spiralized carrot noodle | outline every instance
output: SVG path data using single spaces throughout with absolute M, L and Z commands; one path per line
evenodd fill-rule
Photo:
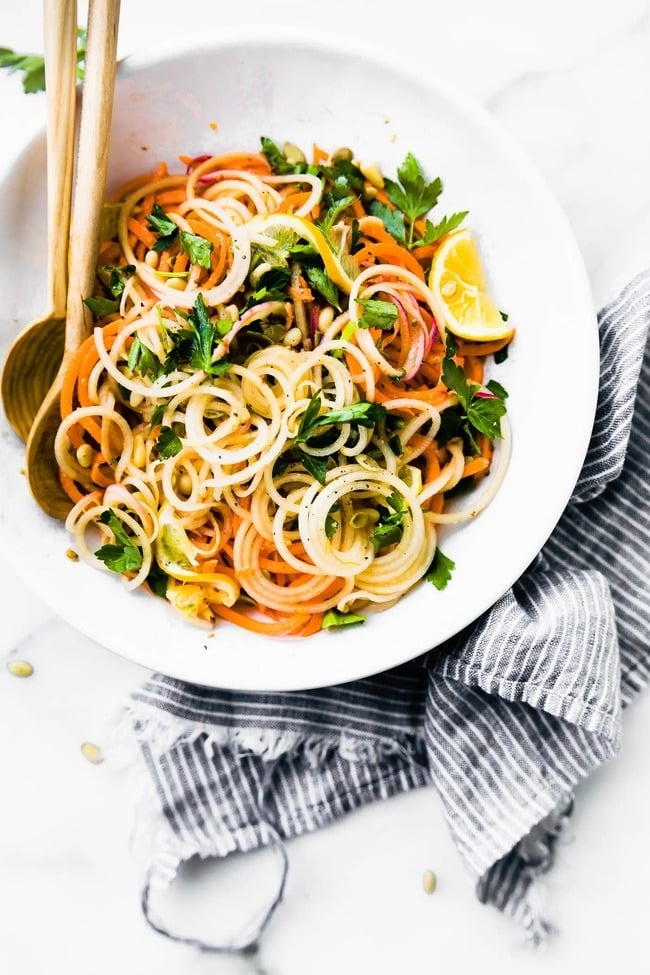
M 437 247 L 419 212 L 413 226 L 388 185 L 378 193 L 346 151 L 309 150 L 311 165 L 262 138 L 262 151 L 231 151 L 219 156 L 183 156 L 177 172 L 162 163 L 151 173 L 136 175 L 111 203 L 119 207 L 115 236 L 101 243 L 96 293 L 87 299 L 96 319 L 94 333 L 73 359 L 63 383 L 60 426 L 55 447 L 63 485 L 73 504 L 66 523 L 83 558 L 98 568 L 121 575 L 129 588 L 143 586 L 199 625 L 242 626 L 253 633 L 289 637 L 313 635 L 322 628 L 358 621 L 365 611 L 390 606 L 436 568 L 439 525 L 469 521 L 493 498 L 506 472 L 509 444 L 502 387 L 482 384 L 488 356 L 502 354 L 510 339 L 450 343 L 443 301 L 426 284 Z M 488 479 L 466 508 L 449 497 Z

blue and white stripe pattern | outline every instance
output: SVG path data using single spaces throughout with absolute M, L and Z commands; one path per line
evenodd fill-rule
M 650 319 L 650 271 L 634 280 L 600 315 L 601 381 L 597 418 L 585 464 L 571 502 L 543 551 L 515 586 L 442 654 L 434 653 L 397 670 L 351 684 L 312 691 L 258 695 L 201 688 L 156 675 L 133 695 L 129 712 L 157 794 L 147 826 L 152 836 L 151 868 L 143 897 L 144 914 L 158 931 L 208 950 L 239 950 L 256 941 L 282 897 L 287 860 L 283 840 L 327 824 L 362 804 L 432 783 L 440 797 L 452 836 L 474 876 L 478 897 L 519 920 L 533 941 L 542 939 L 549 928 L 535 907 L 534 882 L 552 863 L 554 846 L 571 808 L 573 787 L 618 751 L 621 729 L 621 708 L 649 679 L 650 481 L 650 356 L 644 352 Z M 227 946 L 206 945 L 179 933 L 159 919 L 154 901 L 156 889 L 172 880 L 180 862 L 194 855 L 220 857 L 264 845 L 277 846 L 283 862 L 277 897 L 264 916 Z

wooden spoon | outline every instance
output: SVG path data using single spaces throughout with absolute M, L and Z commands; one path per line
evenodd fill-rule
M 76 88 L 77 0 L 58 0 L 44 3 L 44 38 L 48 119 L 47 127 L 48 263 L 48 304 L 44 315 L 28 324 L 15 339 L 8 351 L 2 375 L 1 392 L 5 413 L 15 432 L 26 441 L 36 414 L 54 378 L 63 354 L 68 268 L 68 247 L 73 168 Z
M 54 441 L 60 421 L 60 397 L 63 380 L 71 361 L 79 347 L 92 332 L 92 317 L 82 300 L 93 293 L 99 244 L 99 229 L 105 189 L 113 99 L 120 0 L 90 0 L 88 30 L 76 180 L 72 212 L 69 256 L 70 260 L 63 359 L 55 378 L 36 416 L 27 441 L 26 466 L 27 479 L 34 498 L 45 512 L 55 518 L 64 519 L 71 507 L 71 501 L 62 489 L 54 449 Z

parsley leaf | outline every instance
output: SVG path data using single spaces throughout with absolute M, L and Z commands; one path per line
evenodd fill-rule
M 393 329 L 398 316 L 398 311 L 396 306 L 393 302 L 376 299 L 356 299 L 357 304 L 361 306 L 363 311 L 357 323 L 360 328 L 375 328 L 386 331 Z
M 323 426 L 348 423 L 371 428 L 386 417 L 386 409 L 381 404 L 377 404 L 366 401 L 359 401 L 349 406 L 320 415 L 321 400 L 319 394 L 313 397 L 302 418 L 296 438 L 297 443 L 306 442 L 315 430 Z
M 45 90 L 46 85 L 44 57 L 36 54 L 20 54 L 9 48 L 0 47 L 0 68 L 7 68 L 10 72 L 23 71 L 23 89 L 26 94 L 35 93 Z M 83 69 L 81 65 L 85 57 L 86 49 L 86 29 L 77 28 L 77 51 L 76 60 L 78 65 L 77 74 L 79 80 L 83 78 Z
M 94 296 L 83 299 L 84 304 L 90 309 L 97 318 L 103 318 L 118 311 L 120 306 L 119 300 L 106 298 L 99 296 Z
M 159 252 L 169 249 L 178 236 L 179 229 L 176 223 L 170 219 L 160 205 L 156 203 L 153 207 L 151 213 L 147 218 L 150 229 L 157 233 L 158 239 L 154 245 L 153 250 Z
M 181 252 L 187 253 L 191 263 L 207 269 L 211 268 L 211 255 L 213 248 L 213 244 L 205 238 L 180 230 L 180 248 Z
M 414 243 L 415 247 L 424 246 L 438 241 L 441 237 L 455 229 L 463 222 L 469 211 L 461 211 L 454 213 L 448 217 L 443 217 L 441 221 L 435 224 L 428 220 L 425 223 L 425 235 Z
M 327 235 L 342 213 L 347 209 L 357 200 L 357 196 L 349 192 L 350 184 L 346 175 L 339 175 L 335 179 L 330 189 L 323 194 L 322 201 L 323 211 L 319 223 L 322 230 Z
M 404 219 L 404 215 L 401 210 L 393 209 L 380 201 L 374 200 L 370 205 L 370 213 L 382 220 L 387 230 L 399 244 L 406 247 L 406 229 Z
M 151 375 L 154 380 L 158 378 L 162 373 L 162 366 L 160 362 L 151 350 L 137 337 L 133 341 L 129 350 L 127 363 L 128 367 L 131 372 L 139 372 L 141 376 Z
M 442 191 L 442 183 L 439 177 L 430 182 L 426 181 L 422 170 L 418 162 L 412 153 L 408 153 L 397 171 L 399 183 L 389 179 L 385 179 L 385 190 L 392 203 L 405 215 L 409 222 L 408 247 L 412 246 L 415 220 L 426 214 L 435 206 Z
M 166 460 L 178 454 L 182 449 L 182 442 L 170 426 L 162 426 L 157 441 L 157 448 L 160 459 Z
M 500 420 L 506 413 L 505 399 L 508 395 L 500 384 L 492 385 L 492 397 L 477 397 L 477 393 L 480 389 L 480 385 L 468 381 L 463 369 L 447 355 L 443 361 L 442 372 L 443 381 L 448 389 L 456 393 L 461 407 L 465 414 L 463 428 L 469 439 L 473 449 L 478 450 L 472 431 L 478 431 L 493 439 L 501 437 Z
M 107 265 L 102 268 L 103 272 L 109 275 L 108 287 L 115 298 L 120 298 L 126 285 L 126 279 L 135 273 L 136 269 L 134 265 L 129 265 L 113 266 Z
M 199 294 L 188 317 L 188 321 L 195 333 L 192 341 L 189 362 L 190 366 L 196 369 L 202 370 L 210 374 L 216 374 L 213 370 L 219 363 L 212 364 L 212 356 L 214 343 L 218 336 L 217 328 L 210 322 L 203 295 Z
M 393 510 L 393 514 L 387 514 L 380 519 L 370 537 L 370 541 L 376 552 L 382 547 L 399 542 L 403 534 L 403 519 L 407 509 L 401 496 L 395 490 L 385 499 Z
M 280 175 L 304 172 L 307 168 L 306 163 L 290 163 L 276 144 L 269 137 L 261 136 L 261 151 L 266 158 L 274 172 Z
M 272 301 L 276 300 L 287 301 L 286 289 L 291 279 L 291 270 L 285 265 L 284 267 L 273 267 L 260 276 L 256 284 L 256 289 L 247 300 L 242 310 L 244 311 L 256 304 L 266 301 Z
M 300 455 L 301 463 L 309 474 L 313 477 L 322 485 L 326 485 L 326 466 L 327 462 L 325 457 L 315 456 L 301 450 Z
M 164 415 L 165 409 L 165 405 L 159 402 L 154 408 L 151 415 L 149 430 L 149 433 L 157 426 L 159 425 Z
M 449 558 L 444 555 L 440 548 L 436 548 L 433 560 L 425 576 L 426 581 L 430 582 L 439 590 L 443 590 L 451 579 L 452 572 L 455 568 L 455 563 Z
M 141 550 L 134 544 L 134 540 L 126 531 L 122 522 L 112 510 L 106 509 L 100 516 L 98 520 L 103 524 L 108 526 L 114 535 L 114 543 L 104 545 L 96 550 L 95 555 L 101 561 L 112 571 L 117 572 L 134 571 L 140 569 L 143 561 Z
M 154 560 L 146 580 L 152 592 L 156 595 L 165 598 L 167 593 L 167 589 L 169 577 L 158 565 Z
M 325 533 L 327 538 L 330 539 L 335 535 L 339 528 L 339 522 L 332 516 L 328 514 L 325 521 Z
M 366 617 L 360 616 L 353 613 L 343 613 L 335 609 L 330 609 L 324 615 L 321 627 L 323 629 L 334 627 L 361 623 L 365 622 Z
M 305 267 L 306 275 L 309 281 L 320 293 L 330 305 L 341 311 L 341 306 L 338 291 L 336 286 L 325 270 L 315 267 Z

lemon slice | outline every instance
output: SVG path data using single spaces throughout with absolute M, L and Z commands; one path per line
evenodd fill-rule
M 348 272 L 339 258 L 332 250 L 323 232 L 313 223 L 294 214 L 280 213 L 258 215 L 245 225 L 250 234 L 261 233 L 267 233 L 279 230 L 288 230 L 309 242 L 318 252 L 323 261 L 328 275 L 337 286 L 349 294 L 353 284 L 353 279 Z
M 513 329 L 505 323 L 497 307 L 488 294 L 484 272 L 476 245 L 469 230 L 463 229 L 448 233 L 435 254 L 430 272 L 429 285 L 445 309 L 445 322 L 448 329 L 456 336 L 471 341 L 488 341 L 502 339 L 512 334 Z

